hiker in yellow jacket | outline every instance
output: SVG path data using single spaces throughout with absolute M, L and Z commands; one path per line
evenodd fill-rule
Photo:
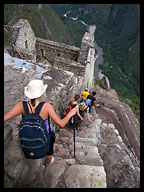
M 84 89 L 86 90 L 82 92 L 82 101 L 85 101 L 86 100 L 88 95 L 89 95 L 89 92 L 87 88 Z

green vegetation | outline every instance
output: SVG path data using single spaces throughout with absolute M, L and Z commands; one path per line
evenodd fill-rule
M 77 4 L 52 4 L 51 6 L 59 15 L 62 21 L 67 27 L 69 35 L 71 38 L 70 45 L 74 45 L 80 47 L 81 43 L 81 40 L 84 34 L 87 30 L 86 26 L 84 26 L 81 22 L 77 21 L 73 21 L 73 20 L 63 16 L 64 14 L 70 10 L 74 10 L 74 14 L 73 11 L 67 15 L 70 17 L 76 17 L 78 12 L 78 9 L 84 6 L 85 5 Z
M 140 98 L 139 100 L 140 94 L 140 46 L 139 33 L 140 29 L 139 24 L 139 6 L 129 5 L 112 5 L 110 11 L 108 19 L 105 23 L 100 25 L 97 29 L 95 35 L 97 42 L 104 50 L 104 55 L 103 55 L 105 62 L 102 68 L 103 73 L 110 79 L 111 87 L 115 89 L 121 97 L 128 98 L 132 100 L 138 104 L 140 104 Z M 114 68 L 110 68 L 111 65 Z
M 67 27 L 69 31 L 69 35 L 70 35 L 72 39 L 72 43 L 70 44 L 76 45 L 74 46 L 80 47 L 81 43 L 80 39 L 82 39 L 84 34 L 86 30 L 86 28 L 83 24 L 78 21 L 74 21 L 67 18 L 63 18 L 63 21 L 66 26 L 67 24 Z
M 4 34 L 4 45 L 6 45 L 8 41 L 9 35 L 11 30 L 10 27 L 9 29 L 7 25 L 12 25 L 16 22 L 17 22 L 16 18 L 13 12 L 14 6 L 13 4 L 11 7 L 11 9 L 7 3 L 4 7 L 4 23 L 5 27 Z
M 138 105 L 134 102 L 132 100 L 126 99 L 121 98 L 121 101 L 127 104 L 131 107 L 132 110 L 139 122 L 140 122 L 140 109 L 139 105 Z
M 101 81 L 102 80 L 96 80 L 94 84 L 96 85 L 94 86 L 98 85 L 98 86 L 103 88 Z
M 71 37 L 67 28 L 63 23 L 58 14 L 55 13 L 52 8 L 47 6 L 43 6 L 41 10 L 39 12 L 37 4 L 23 4 L 23 6 L 21 6 L 18 4 L 5 4 L 4 7 L 4 24 L 12 26 L 14 24 L 21 18 L 26 19 L 28 20 L 36 36 L 37 37 L 54 40 L 60 42 L 64 43 L 69 44 L 72 42 L 71 39 Z M 8 40 L 8 36 L 4 30 L 5 43 L 6 46 Z M 49 31 L 50 31 L 50 33 L 46 32 Z
M 44 7 L 44 5 L 40 13 L 44 17 L 49 29 L 53 40 L 63 43 L 66 43 L 70 41 L 71 39 L 68 33 L 68 31 L 66 27 L 63 23 L 58 15 L 49 7 Z

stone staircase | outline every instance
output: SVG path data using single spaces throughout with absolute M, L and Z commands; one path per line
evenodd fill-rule
M 56 135 L 56 140 L 54 146 L 54 151 L 55 163 L 48 166 L 45 165 L 45 158 L 41 159 L 29 159 L 25 158 L 18 141 L 18 136 L 17 127 L 13 133 L 13 139 L 9 138 L 10 142 L 9 146 L 5 147 L 4 176 L 4 184 L 5 188 L 135 188 L 139 187 L 140 175 L 140 170 L 139 165 L 131 152 L 124 143 L 118 131 L 113 124 L 103 122 L 100 114 L 96 115 L 95 108 L 90 115 L 92 122 L 89 123 L 86 116 L 79 127 L 75 131 L 75 159 L 74 156 L 74 128 L 68 126 L 61 129 Z M 5 142 L 11 133 L 9 124 L 5 124 Z M 19 124 L 19 117 L 10 125 L 13 127 Z M 4 145 L 8 145 L 6 141 Z
M 107 188 L 106 179 L 106 174 L 103 165 L 103 161 L 100 156 L 98 150 L 97 146 L 99 142 L 100 134 L 100 128 L 102 120 L 97 117 L 93 108 L 91 115 L 90 116 L 93 121 L 91 123 L 87 122 L 87 118 L 85 115 L 84 120 L 81 124 L 75 131 L 75 159 L 74 156 L 74 142 L 73 135 L 74 129 L 69 127 L 61 129 L 56 137 L 56 141 L 54 147 L 54 151 L 55 163 L 52 165 L 46 166 L 44 172 L 44 179 L 45 187 L 52 188 Z

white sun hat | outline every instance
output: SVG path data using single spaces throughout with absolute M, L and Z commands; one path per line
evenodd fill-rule
M 24 92 L 26 96 L 30 99 L 33 99 L 38 98 L 44 94 L 48 86 L 47 84 L 44 85 L 42 80 L 31 80 L 28 85 L 28 86 L 24 88 Z
M 85 88 L 85 91 L 89 92 L 88 88 Z

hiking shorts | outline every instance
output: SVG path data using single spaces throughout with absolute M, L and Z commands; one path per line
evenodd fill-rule
M 50 133 L 51 138 L 50 141 L 50 151 L 46 154 L 49 155 L 53 155 L 53 148 L 55 140 L 55 134 L 52 130 Z

